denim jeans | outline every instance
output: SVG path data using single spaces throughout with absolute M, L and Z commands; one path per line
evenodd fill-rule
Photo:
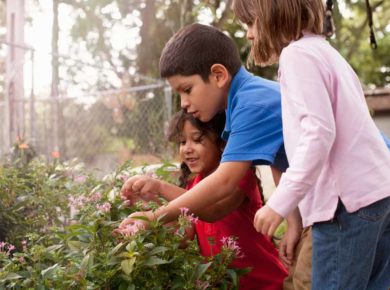
M 315 223 L 312 228 L 313 242 L 313 263 L 312 290 L 367 290 L 386 290 L 390 289 L 390 197 L 388 197 L 352 213 L 347 212 L 342 202 L 339 202 L 334 218 L 330 221 L 325 222 Z

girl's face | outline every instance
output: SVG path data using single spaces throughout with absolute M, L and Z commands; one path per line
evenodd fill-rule
M 251 25 L 246 25 L 246 31 L 247 29 L 246 37 L 248 40 L 253 41 L 255 38 L 256 33 L 255 29 L 255 25 L 253 24 L 249 24 Z
M 182 134 L 180 138 L 179 154 L 181 161 L 187 165 L 191 172 L 197 174 L 201 173 L 202 175 L 206 176 L 213 172 L 218 166 L 220 162 L 221 154 L 221 149 L 217 146 L 216 142 L 217 136 L 210 134 L 204 135 L 188 121 L 185 121 Z

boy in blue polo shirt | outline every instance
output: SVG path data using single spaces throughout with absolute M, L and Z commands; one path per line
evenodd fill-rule
M 197 215 L 209 205 L 231 197 L 231 192 L 235 189 L 250 167 L 257 165 L 270 165 L 276 183 L 288 165 L 283 144 L 281 109 L 281 101 L 279 85 L 275 82 L 254 76 L 241 67 L 241 60 L 235 43 L 226 35 L 214 27 L 198 24 L 192 24 L 181 29 L 167 42 L 160 59 L 160 72 L 162 77 L 167 79 L 173 89 L 180 95 L 182 108 L 203 122 L 207 122 L 219 112 L 226 110 L 226 123 L 223 136 L 227 141 L 223 154 L 220 166 L 211 174 L 190 190 L 165 206 L 161 207 L 154 212 L 142 212 L 150 219 L 155 219 L 162 215 L 164 221 L 168 222 L 177 218 L 180 213 L 180 208 L 189 208 L 190 212 Z M 299 238 L 302 228 L 299 211 L 295 210 L 287 219 L 289 224 L 288 230 L 284 237 L 283 243 L 287 243 L 287 254 L 292 258 L 294 247 Z M 135 180 L 130 179 L 123 190 L 135 192 L 139 191 L 143 185 Z M 131 218 L 142 213 L 134 213 L 120 225 L 122 226 L 134 222 Z

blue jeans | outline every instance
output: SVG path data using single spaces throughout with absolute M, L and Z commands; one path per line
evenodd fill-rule
M 313 244 L 313 261 L 312 290 L 367 290 L 386 290 L 390 289 L 390 196 L 352 213 L 348 213 L 340 200 L 334 217 L 331 221 L 316 223 L 312 226 Z

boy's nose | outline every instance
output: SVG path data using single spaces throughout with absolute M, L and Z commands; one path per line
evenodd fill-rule
M 189 108 L 190 104 L 190 103 L 187 98 L 183 97 L 181 97 L 181 108 L 185 110 Z

